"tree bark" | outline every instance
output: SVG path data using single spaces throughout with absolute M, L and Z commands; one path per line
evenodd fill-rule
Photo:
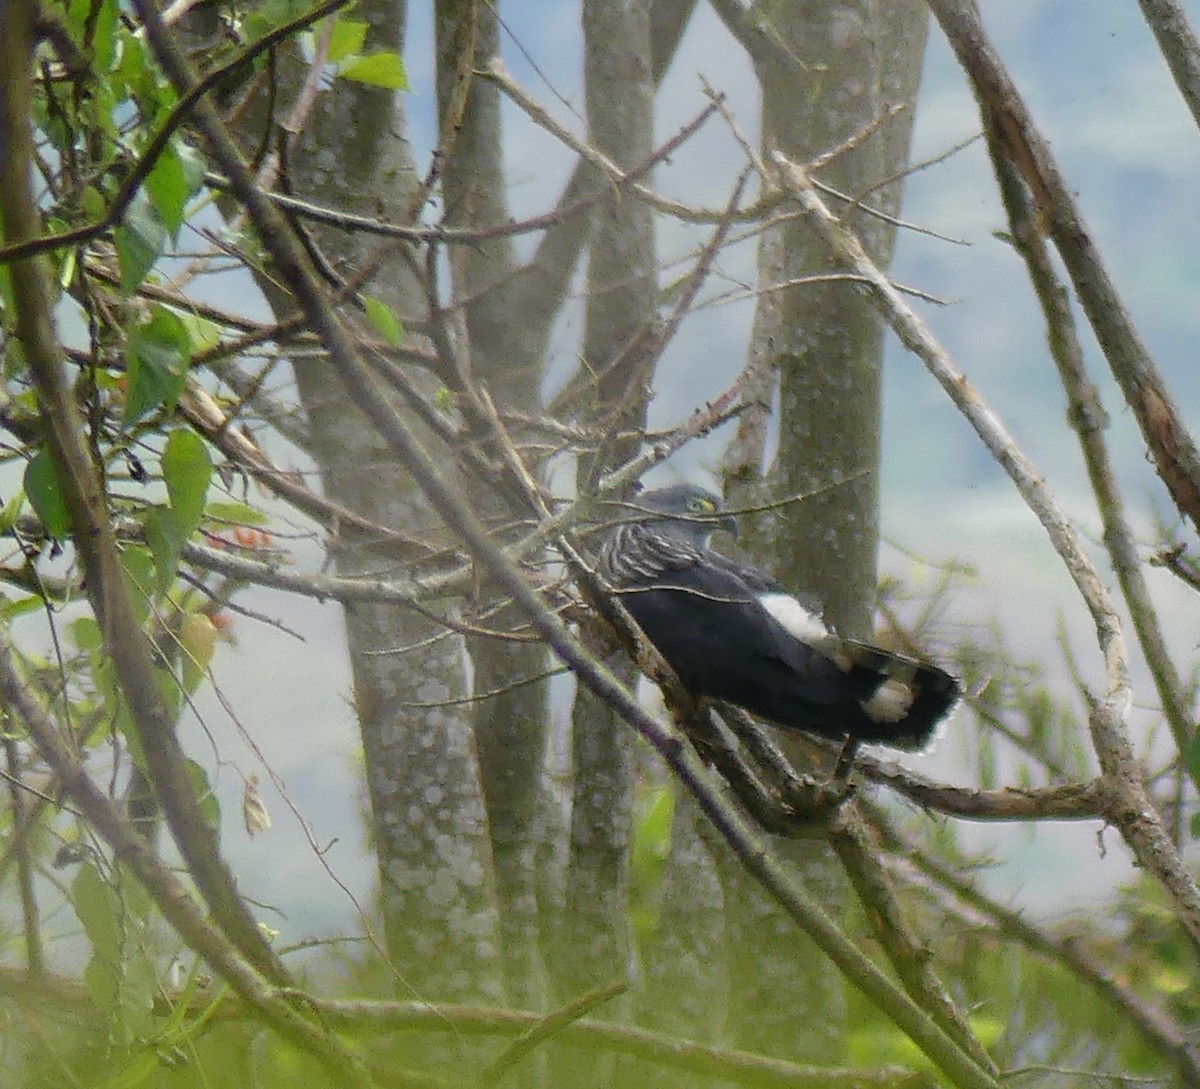
M 628 912 L 628 870 L 635 736 L 602 701 L 581 687 L 572 709 L 573 792 L 563 925 L 556 939 L 555 978 L 560 998 L 568 999 L 630 972 L 632 951 Z M 637 431 L 644 425 L 647 360 L 630 347 L 651 328 L 655 317 L 655 255 L 652 211 L 638 199 L 624 198 L 605 202 L 593 212 L 588 268 L 588 296 L 583 350 L 585 365 L 596 376 L 592 417 L 608 433 Z M 586 0 L 583 5 L 586 104 L 591 143 L 626 169 L 651 156 L 654 83 L 648 1 L 615 2 Z M 591 488 L 599 474 L 633 448 L 636 442 L 611 443 L 577 471 L 580 490 Z M 607 1063 L 591 1063 L 571 1070 L 573 1084 L 607 1084 L 613 1077 Z
M 473 721 L 488 816 L 496 881 L 505 987 L 509 1002 L 524 1008 L 540 1009 L 543 1003 L 536 856 L 547 811 L 542 799 L 548 715 L 546 682 L 547 656 L 544 646 L 481 636 L 467 638 L 474 679 Z M 435 5 L 439 104 L 445 159 L 443 190 L 447 225 L 480 227 L 509 220 L 499 93 L 494 84 L 471 76 L 500 51 L 496 9 L 472 0 L 442 0 Z M 454 297 L 466 300 L 458 350 L 467 361 L 470 378 L 483 386 L 499 407 L 537 414 L 544 363 L 544 342 L 557 307 L 552 306 L 536 321 L 514 307 L 515 295 L 525 286 L 511 238 L 496 238 L 479 247 L 460 247 L 449 255 Z M 476 507 L 502 528 L 528 512 L 513 504 L 513 495 L 499 490 L 494 479 L 473 475 L 463 481 Z M 475 596 L 481 626 L 502 631 L 519 624 L 520 617 L 488 583 Z M 465 105 L 459 118 L 455 112 L 467 84 Z
M 756 557 L 791 589 L 811 593 L 824 603 L 826 620 L 848 636 L 868 636 L 876 582 L 883 322 L 849 282 L 782 286 L 826 270 L 826 257 L 804 226 L 793 222 L 764 237 L 760 252 L 760 295 L 751 351 L 758 388 L 750 393 L 765 403 L 775 375 L 779 392 L 780 439 L 776 457 L 761 485 L 753 481 L 764 438 L 742 434 L 729 481 L 735 502 L 802 497 L 756 520 L 746 543 Z M 757 4 L 740 28 L 762 86 L 764 147 L 804 163 L 850 139 L 893 104 L 915 102 L 928 21 L 922 4 L 909 0 L 893 4 L 857 0 L 849 3 Z M 844 1051 L 841 983 L 807 941 L 796 938 L 760 891 L 723 863 L 727 883 L 729 942 L 734 951 L 731 1000 L 735 1038 L 741 1046 L 781 1056 L 835 1061 Z M 910 108 L 820 170 L 822 181 L 893 216 L 898 211 L 901 186 L 895 179 L 906 167 L 913 112 Z M 775 841 L 781 856 L 790 859 L 830 910 L 836 912 L 843 885 L 826 844 Z M 895 227 L 855 208 L 848 220 L 883 266 L 890 263 Z M 802 741 L 784 738 L 789 755 L 800 766 L 813 766 L 817 758 Z M 798 1016 L 804 1009 L 822 1009 L 820 1020 Z
M 470 715 L 462 701 L 468 692 L 463 640 L 430 619 L 386 605 L 355 603 L 344 611 L 362 741 L 387 948 L 398 994 L 419 999 L 496 1002 L 502 998 L 498 929 L 490 840 Z M 419 186 L 407 143 L 402 99 L 389 91 L 340 79 L 322 93 L 289 158 L 289 181 L 298 195 L 353 212 L 405 222 Z M 322 362 L 307 360 L 294 365 L 298 393 L 309 420 L 324 489 L 331 498 L 382 526 L 399 527 L 436 541 L 441 531 L 416 486 Z M 361 532 L 344 531 L 329 545 L 338 570 L 343 575 L 399 568 L 413 558 Z M 425 297 L 405 264 L 395 256 L 384 263 L 365 291 L 388 305 L 409 323 L 425 314 Z M 376 255 L 378 243 L 365 234 L 315 229 L 311 232 L 325 258 L 344 276 L 352 276 Z M 373 0 L 356 11 L 371 24 L 366 48 L 402 49 L 405 5 Z M 280 315 L 293 306 L 266 282 L 267 297 Z M 289 68 L 283 79 L 285 93 L 298 87 L 302 71 Z M 258 134 L 249 114 L 247 133 Z

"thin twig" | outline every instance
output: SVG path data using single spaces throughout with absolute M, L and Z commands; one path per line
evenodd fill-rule
M 929 0 L 929 5 L 973 85 L 986 130 L 1030 190 L 1030 197 L 1037 208 L 1039 229 L 1047 231 L 1053 239 L 1112 372 L 1136 418 L 1151 457 L 1178 510 L 1200 529 L 1200 453 L 1168 388 L 1140 336 L 1100 256 L 1100 250 L 1078 206 L 1074 190 L 1063 175 L 1000 58 L 985 33 L 974 0 Z
M 534 123 L 543 128 L 618 185 L 628 185 L 628 173 L 603 153 L 562 126 L 509 75 L 499 58 L 494 58 L 482 75 L 497 82 L 512 101 L 524 111 Z M 722 210 L 698 209 L 664 196 L 639 183 L 634 183 L 631 188 L 637 196 L 659 211 L 685 222 L 720 223 L 726 213 Z M 715 107 L 710 104 L 698 118 L 678 133 L 671 142 L 676 146 L 695 131 L 701 123 L 715 112 Z M 761 207 L 740 211 L 738 219 L 756 219 L 762 212 Z
M 775 154 L 781 184 L 786 186 L 806 213 L 808 221 L 839 264 L 871 280 L 870 296 L 906 347 L 923 361 L 1017 488 L 1023 500 L 1041 522 L 1091 615 L 1106 669 L 1107 690 L 1103 698 L 1096 700 L 1090 717 L 1093 744 L 1105 775 L 1104 815 L 1117 824 L 1142 866 L 1157 878 L 1172 899 L 1190 938 L 1200 947 L 1200 891 L 1152 805 L 1130 743 L 1126 719 L 1132 703 L 1127 654 L 1119 618 L 1106 587 L 1074 529 L 1057 504 L 1040 473 L 1009 434 L 1004 425 L 959 370 L 919 316 L 905 302 L 868 255 L 860 242 L 842 226 L 822 201 L 803 168 Z
M 616 980 L 592 990 L 545 1016 L 541 1022 L 529 1028 L 509 1044 L 477 1074 L 477 1083 L 482 1087 L 493 1085 L 535 1048 L 547 1040 L 559 1035 L 568 1025 L 581 1019 L 598 1006 L 624 993 L 628 987 L 626 980 Z

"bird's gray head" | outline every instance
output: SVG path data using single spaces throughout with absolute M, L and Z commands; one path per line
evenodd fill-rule
M 646 492 L 632 499 L 629 505 L 637 510 L 652 512 L 645 520 L 661 531 L 699 547 L 706 547 L 713 532 L 719 528 L 727 529 L 736 538 L 738 531 L 736 519 L 731 515 L 724 513 L 720 499 L 705 489 L 690 484 L 679 484 Z

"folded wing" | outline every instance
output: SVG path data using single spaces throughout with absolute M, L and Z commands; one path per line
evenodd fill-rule
M 622 601 L 689 690 L 738 705 L 777 724 L 836 739 L 848 736 L 905 749 L 920 748 L 960 695 L 957 680 L 936 666 L 859 642 L 841 639 L 824 624 L 815 606 L 787 593 L 761 571 L 738 564 L 710 550 L 673 548 L 669 564 L 641 563 L 641 570 L 617 587 Z

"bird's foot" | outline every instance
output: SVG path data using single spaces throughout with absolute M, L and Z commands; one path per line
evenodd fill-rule
M 782 802 L 796 815 L 814 820 L 827 820 L 848 800 L 856 793 L 857 785 L 844 778 L 818 779 L 807 776 L 796 776 L 781 785 Z

